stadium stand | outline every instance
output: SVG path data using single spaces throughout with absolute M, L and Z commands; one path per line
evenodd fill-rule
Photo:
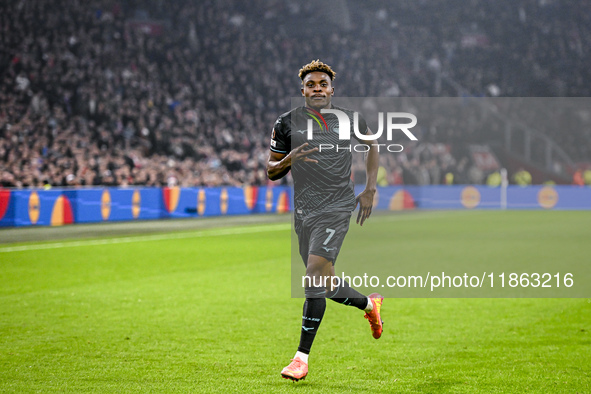
M 336 87 L 339 94 L 354 97 L 439 97 L 465 95 L 496 97 L 543 96 L 589 97 L 589 72 L 591 40 L 591 5 L 579 1 L 529 0 L 491 2 L 451 0 L 443 11 L 437 1 L 358 2 L 338 1 L 338 20 L 325 17 L 330 11 L 303 1 L 173 1 L 96 0 L 92 1 L 32 0 L 0 3 L 0 186 L 23 188 L 32 187 L 110 185 L 186 186 L 259 185 L 267 183 L 265 169 L 270 129 L 277 116 L 290 108 L 290 98 L 299 96 L 297 70 L 315 55 L 337 69 Z M 383 158 L 389 183 L 434 184 L 446 183 L 453 172 L 453 183 L 485 183 L 487 174 L 475 168 L 468 144 L 489 144 L 489 140 L 471 130 L 459 130 L 429 132 L 403 155 Z M 589 161 L 591 137 L 587 129 L 564 137 L 559 127 L 551 128 L 549 138 L 556 142 L 573 163 Z M 554 173 L 573 173 L 575 169 L 556 162 Z M 540 118 L 535 120 L 545 125 L 558 120 Z

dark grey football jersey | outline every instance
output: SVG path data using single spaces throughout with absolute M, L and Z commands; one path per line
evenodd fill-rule
M 354 133 L 354 112 L 350 110 L 333 106 L 332 109 L 336 109 L 345 113 L 349 119 L 350 139 L 339 139 L 339 124 L 337 116 L 333 114 L 322 114 L 312 109 L 305 107 L 299 107 L 280 116 L 275 123 L 272 136 L 270 149 L 275 152 L 287 154 L 293 149 L 307 142 L 309 149 L 318 147 L 322 150 L 314 153 L 307 157 L 318 160 L 318 163 L 296 162 L 291 168 L 294 184 L 294 205 L 296 218 L 302 218 L 323 212 L 350 211 L 355 209 L 354 185 L 351 179 L 351 166 L 352 162 L 351 143 L 356 137 Z M 357 129 L 361 134 L 367 134 L 368 130 L 365 120 L 359 114 Z M 312 139 L 308 139 L 308 120 L 313 120 Z

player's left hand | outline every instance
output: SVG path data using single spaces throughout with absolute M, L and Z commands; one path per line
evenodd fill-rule
M 359 204 L 359 209 L 357 218 L 356 223 L 361 225 L 362 227 L 365 220 L 368 219 L 371 214 L 372 210 L 374 196 L 375 194 L 375 190 L 370 190 L 366 189 L 356 197 L 356 208 Z

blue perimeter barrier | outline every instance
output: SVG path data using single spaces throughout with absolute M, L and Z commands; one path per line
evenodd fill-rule
M 292 191 L 289 186 L 272 187 L 182 188 L 108 188 L 29 190 L 0 190 L 0 227 L 29 226 L 55 226 L 73 223 L 83 223 L 171 218 L 203 217 L 265 213 L 284 213 L 292 210 Z M 435 209 L 537 209 L 582 210 L 591 209 L 591 188 L 575 186 L 532 186 L 526 187 L 510 186 L 505 190 L 483 186 L 454 185 L 450 186 L 401 186 L 379 187 L 374 202 L 374 209 L 382 210 Z M 356 186 L 356 193 L 363 191 L 363 186 Z
M 526 187 L 514 186 L 509 186 L 504 190 L 499 187 L 460 185 L 445 186 L 431 186 L 379 187 L 374 200 L 374 208 L 380 210 L 427 209 L 544 209 L 571 210 L 586 210 L 591 209 L 591 188 L 576 186 L 530 186 Z M 363 186 L 357 186 L 355 192 L 359 193 L 363 190 Z
M 0 190 L 0 227 L 29 226 L 56 226 L 74 223 L 86 223 L 112 221 L 124 221 L 169 218 L 203 217 L 229 215 L 241 215 L 259 213 L 282 213 L 291 211 L 291 188 L 283 186 L 275 187 L 179 188 L 98 188 L 76 189 L 26 190 Z

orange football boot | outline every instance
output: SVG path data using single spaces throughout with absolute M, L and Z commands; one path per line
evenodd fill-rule
M 308 373 L 308 364 L 304 362 L 298 357 L 292 359 L 290 364 L 281 371 L 281 375 L 283 378 L 290 379 L 297 382 L 297 381 L 305 379 Z
M 378 293 L 373 293 L 368 296 L 373 304 L 373 308 L 370 312 L 366 312 L 364 316 L 369 321 L 372 334 L 375 339 L 379 339 L 381 337 L 383 329 L 383 322 L 381 318 L 380 312 L 383 301 L 384 298 Z

